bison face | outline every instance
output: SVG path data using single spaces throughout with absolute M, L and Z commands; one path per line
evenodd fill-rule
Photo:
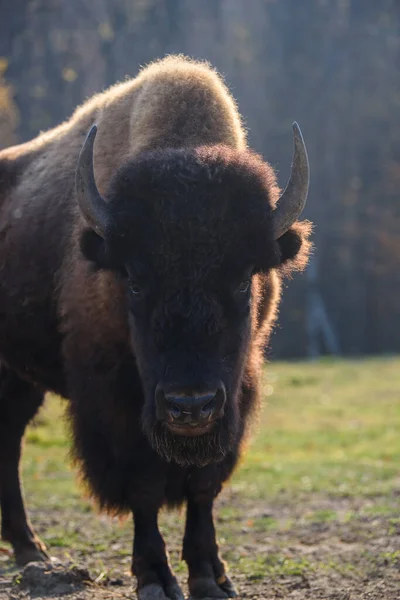
M 91 150 L 85 159 L 90 136 L 82 152 L 77 179 L 78 200 L 84 215 L 92 227 L 84 236 L 82 247 L 86 256 L 101 268 L 113 269 L 123 280 L 126 291 L 131 343 L 145 395 L 142 413 L 143 428 L 152 445 L 163 458 L 184 465 L 202 465 L 221 460 L 234 446 L 243 425 L 240 410 L 243 371 L 255 335 L 260 292 L 258 278 L 298 252 L 299 238 L 294 234 L 282 232 L 282 222 L 290 226 L 287 215 L 281 215 L 281 225 L 273 219 L 279 211 L 278 190 L 272 169 L 255 154 L 221 147 L 198 148 L 194 150 L 173 149 L 147 153 L 123 165 L 111 181 L 105 202 L 100 196 L 94 182 Z M 277 226 L 284 235 L 276 239 Z M 288 237 L 294 236 L 294 243 L 288 243 Z
M 211 272 L 213 265 L 203 262 L 200 256 L 189 256 L 183 253 L 175 254 L 167 242 L 159 253 L 159 270 L 147 265 L 146 276 L 140 276 L 133 263 L 127 265 L 128 278 L 129 316 L 132 346 L 146 395 L 142 416 L 144 429 L 155 449 L 165 458 L 183 464 L 193 463 L 203 465 L 222 458 L 235 442 L 240 424 L 239 415 L 239 387 L 245 357 L 248 351 L 251 328 L 251 267 L 239 270 L 236 277 L 227 277 L 224 268 L 215 266 L 215 273 Z

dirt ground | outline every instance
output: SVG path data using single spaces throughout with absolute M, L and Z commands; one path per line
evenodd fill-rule
M 244 500 L 239 495 L 229 494 L 219 502 L 217 523 L 223 555 L 229 562 L 231 575 L 240 592 L 239 598 L 257 600 L 276 600 L 280 599 L 301 600 L 400 600 L 400 512 L 398 508 L 400 497 L 366 499 L 344 498 L 337 499 L 317 498 L 294 504 L 293 500 L 277 502 L 267 506 L 262 500 Z M 131 529 L 127 527 L 120 533 L 103 517 L 90 514 L 82 515 L 72 512 L 63 515 L 39 512 L 33 516 L 39 532 L 46 540 L 46 529 L 62 519 L 67 525 L 67 529 L 75 528 L 78 536 L 84 542 L 63 549 L 60 553 L 62 562 L 54 561 L 52 565 L 29 564 L 23 571 L 17 570 L 5 549 L 0 556 L 0 599 L 20 600 L 29 598 L 52 600 L 79 600 L 136 598 L 132 580 L 129 575 Z M 186 592 L 184 567 L 179 561 L 179 553 L 182 518 L 169 514 L 164 531 L 173 565 L 178 565 L 177 575 Z M 93 524 L 100 519 L 100 531 L 92 531 Z M 102 529 L 107 545 L 99 544 Z M 50 553 L 56 554 L 53 545 Z

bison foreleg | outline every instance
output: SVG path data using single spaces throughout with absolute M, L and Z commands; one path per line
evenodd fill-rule
M 189 588 L 192 600 L 207 600 L 237 597 L 237 593 L 232 583 L 225 573 L 225 566 L 218 556 L 218 548 L 212 514 L 213 501 L 198 501 L 194 498 L 188 497 L 186 526 L 183 547 L 183 559 L 187 562 L 189 571 Z
M 157 517 L 157 510 L 134 510 L 134 543 L 133 550 L 132 573 L 137 577 L 137 592 L 139 600 L 184 600 L 184 596 L 169 566 L 166 552 L 165 543 L 158 528 Z
M 31 561 L 42 561 L 48 558 L 44 545 L 34 532 L 27 517 L 23 500 L 19 475 L 19 464 L 21 452 L 21 440 L 27 423 L 35 414 L 43 399 L 43 393 L 21 379 L 11 371 L 7 370 L 2 367 L 0 371 L 0 494 L 1 516 L 1 531 L 2 539 L 12 544 L 17 564 L 23 565 Z

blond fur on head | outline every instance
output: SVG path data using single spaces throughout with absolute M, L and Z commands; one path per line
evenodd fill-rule
M 94 154 L 96 181 L 100 191 L 104 191 L 113 172 L 126 157 L 134 155 L 144 150 L 167 147 L 184 147 L 214 144 L 223 144 L 239 149 L 246 147 L 246 134 L 235 102 L 221 76 L 207 62 L 194 60 L 182 55 L 171 55 L 155 61 L 141 69 L 136 77 L 113 85 L 103 92 L 97 94 L 78 107 L 70 118 L 57 127 L 42 133 L 32 141 L 9 148 L 0 153 L 0 157 L 14 160 L 23 155 L 30 158 L 32 172 L 36 172 L 39 179 L 37 186 L 42 185 L 42 176 L 48 179 L 48 169 L 56 170 L 58 165 L 62 165 L 63 172 L 74 171 L 78 155 L 85 137 L 93 123 L 99 125 Z M 28 186 L 35 185 L 30 176 Z

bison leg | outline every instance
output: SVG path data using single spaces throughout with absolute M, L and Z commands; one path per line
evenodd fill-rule
M 1 517 L 1 533 L 2 539 L 12 544 L 17 564 L 23 565 L 31 561 L 42 561 L 48 558 L 44 544 L 35 534 L 29 522 L 24 505 L 19 474 L 19 465 L 21 453 L 21 444 L 26 425 L 36 412 L 43 400 L 43 393 L 21 379 L 11 371 L 1 367 L 0 374 L 0 495 Z
M 219 558 L 212 513 L 213 501 L 197 501 L 193 498 L 188 498 L 186 525 L 183 547 L 183 559 L 187 562 L 189 571 L 189 588 L 192 600 L 203 600 L 229 598 L 237 596 L 234 586 L 225 573 L 225 565 Z
M 137 592 L 139 600 L 184 600 L 184 596 L 169 566 L 164 541 L 158 528 L 157 517 L 157 510 L 134 510 L 134 524 L 135 528 L 133 553 L 132 572 L 137 577 Z

